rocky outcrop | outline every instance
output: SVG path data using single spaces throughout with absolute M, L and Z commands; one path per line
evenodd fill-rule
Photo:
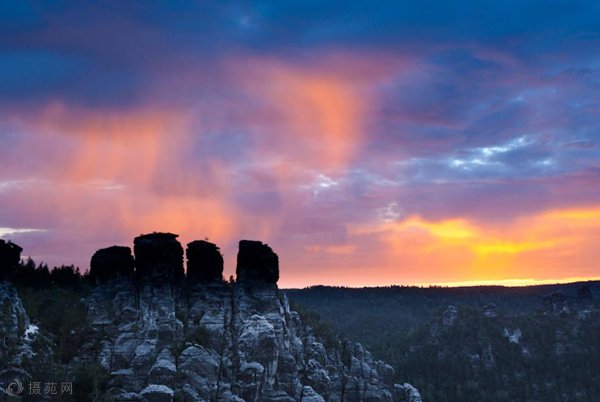
M 130 247 L 118 246 L 114 246 L 102 249 L 95 252 L 91 259 L 90 266 L 90 279 L 95 283 L 99 283 L 106 282 L 112 279 L 123 277 L 132 277 L 134 273 L 134 260 Z
M 187 279 L 191 282 L 205 281 L 222 280 L 224 261 L 219 248 L 215 244 L 202 240 L 198 240 L 188 243 L 186 250 L 187 262 Z
M 496 318 L 498 315 L 498 308 L 496 304 L 492 303 L 487 303 L 483 308 L 483 313 L 485 317 L 490 318 Z
M 153 233 L 139 236 L 134 239 L 134 246 L 136 273 L 138 280 L 153 280 L 159 282 L 171 282 L 180 280 L 184 278 L 183 259 L 183 248 L 177 239 L 178 235 L 170 233 L 161 233 L 155 232 Z
M 561 291 L 556 291 L 551 294 L 544 297 L 543 302 L 552 313 L 557 314 L 565 312 L 569 312 L 568 301 L 566 295 Z
M 444 310 L 443 315 L 442 322 L 445 327 L 450 327 L 454 325 L 456 321 L 457 317 L 457 310 L 455 306 L 454 305 L 450 305 Z
M 245 240 L 239 241 L 239 249 L 237 259 L 237 265 L 236 272 L 238 281 L 243 282 L 262 282 L 274 284 L 279 280 L 279 258 L 268 245 L 259 241 Z
M 394 387 L 394 394 L 396 399 L 400 401 L 411 402 L 423 402 L 420 394 L 416 388 L 410 384 L 405 383 L 403 384 L 396 384 Z
M 21 254 L 23 250 L 21 247 L 14 243 L 0 239 L 0 280 L 9 279 L 11 278 L 14 272 L 15 267 L 19 263 Z
M 190 290 L 188 299 L 173 291 L 170 285 L 154 283 L 142 287 L 138 297 L 133 282 L 122 281 L 95 287 L 88 303 L 93 327 L 102 351 L 97 357 L 111 374 L 111 393 L 116 399 L 135 396 L 143 400 L 169 400 L 170 390 L 178 397 L 187 401 L 217 400 L 224 401 L 298 401 L 340 396 L 349 385 L 361 392 L 368 381 L 374 389 L 383 389 L 384 383 L 369 365 L 368 378 L 363 380 L 363 371 L 345 369 L 340 356 L 342 350 L 327 350 L 308 328 L 304 327 L 298 315 L 290 310 L 285 295 L 275 287 L 261 287 L 255 288 L 222 282 L 200 283 Z M 355 358 L 361 366 L 375 363 L 363 353 Z M 309 386 L 314 392 L 307 392 Z
M 375 358 L 359 344 L 328 339 L 327 343 L 290 308 L 286 295 L 277 288 L 278 258 L 271 248 L 260 242 L 241 242 L 238 263 L 239 281 L 226 282 L 221 280 L 222 259 L 216 258 L 217 247 L 206 242 L 193 242 L 188 245 L 188 258 L 194 267 L 187 282 L 176 281 L 182 274 L 182 250 L 174 234 L 155 233 L 135 238 L 135 277 L 131 275 L 130 259 L 122 248 L 110 248 L 98 251 L 93 258 L 97 282 L 85 300 L 88 323 L 84 342 L 72 362 L 66 366 L 65 372 L 72 372 L 73 368 L 86 362 L 96 363 L 110 375 L 102 400 L 238 402 L 372 402 L 417 401 L 407 384 L 394 386 L 394 369 Z M 0 296 L 10 299 L 10 313 L 0 327 L 10 329 L 4 333 L 4 343 L 22 355 L 30 325 L 15 290 L 5 290 L 0 285 Z M 14 361 L 19 354 L 14 353 L 3 361 Z M 408 391 L 400 392 L 398 387 L 405 387 Z
M 28 375 L 22 366 L 23 359 L 32 357 L 31 343 L 37 335 L 38 327 L 31 323 L 19 296 L 15 288 L 9 283 L 5 281 L 0 281 L 0 330 L 0 384 L 6 385 L 16 380 L 23 382 Z
M 200 240 L 187 245 L 188 279 L 185 287 L 173 287 L 171 282 L 146 281 L 147 274 L 143 271 L 137 282 L 125 279 L 96 286 L 88 300 L 88 313 L 99 352 L 95 358 L 111 373 L 110 394 L 113 398 L 152 401 L 209 401 L 312 402 L 405 401 L 394 396 L 398 394 L 393 385 L 394 371 L 392 367 L 375 359 L 360 344 L 340 343 L 326 346 L 289 306 L 287 298 L 275 285 L 278 275 L 278 258 L 271 248 L 261 242 L 241 241 L 238 259 L 238 281 L 230 283 L 221 281 L 222 263 L 217 246 Z M 140 248 L 136 248 L 136 269 L 140 266 L 137 260 Z

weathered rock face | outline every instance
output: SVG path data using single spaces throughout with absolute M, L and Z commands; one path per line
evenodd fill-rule
M 268 245 L 259 241 L 241 240 L 239 243 L 239 249 L 237 259 L 237 267 L 236 272 L 238 281 L 243 282 L 256 282 L 277 283 L 279 276 L 279 258 Z
M 22 367 L 23 357 L 32 357 L 31 343 L 36 335 L 38 329 L 36 325 L 32 325 L 15 288 L 8 282 L 4 281 L 0 281 L 0 329 L 0 385 L 8 384 L 16 379 L 23 380 L 27 377 L 27 374 Z
M 205 281 L 222 280 L 224 261 L 219 248 L 214 244 L 207 241 L 199 240 L 188 243 L 186 251 L 187 261 L 187 279 L 192 282 Z
M 105 400 L 151 401 L 280 402 L 394 402 L 419 401 L 407 398 L 415 393 L 403 392 L 393 384 L 394 372 L 392 367 L 375 359 L 359 344 L 336 341 L 327 345 L 314 333 L 312 327 L 303 324 L 299 314 L 291 310 L 286 296 L 274 283 L 278 277 L 277 256 L 269 247 L 259 242 L 249 242 L 241 246 L 241 277 L 239 282 L 228 283 L 220 280 L 189 281 L 180 287 L 171 280 L 182 272 L 181 249 L 174 234 L 153 234 L 135 238 L 137 278 L 127 275 L 110 276 L 111 280 L 99 280 L 86 299 L 88 325 L 85 340 L 67 372 L 80 362 L 96 362 L 110 374 L 106 394 L 101 396 Z M 9 321 L 0 324 L 0 337 L 11 346 L 12 354 L 0 357 L 17 363 L 5 377 L 0 376 L 0 385 L 7 385 L 19 367 L 16 357 L 23 355 L 30 325 L 16 291 L 0 282 L 0 301 L 9 300 L 10 314 L 1 317 Z M 124 262 L 125 252 L 112 248 L 99 251 L 94 261 L 99 273 L 120 271 L 109 266 L 109 261 Z M 202 249 L 201 255 L 212 256 L 208 251 Z M 117 255 L 124 258 L 108 258 Z
M 360 344 L 344 343 L 327 347 L 289 306 L 286 295 L 273 286 L 251 286 L 219 281 L 199 282 L 191 287 L 184 297 L 166 283 L 144 283 L 137 294 L 134 281 L 121 280 L 97 286 L 88 300 L 89 315 L 94 333 L 90 338 L 100 346 L 89 349 L 99 351 L 95 358 L 111 373 L 110 396 L 117 400 L 170 401 L 174 399 L 186 401 L 221 401 L 300 402 L 419 401 L 413 397 L 419 393 L 404 385 L 393 387 L 393 367 L 375 359 Z
M 132 277 L 134 273 L 134 260 L 129 247 L 117 246 L 113 246 L 107 248 L 101 249 L 94 253 L 91 259 L 90 266 L 90 276 L 94 283 L 100 283 L 105 282 L 111 279 L 123 277 Z
M 395 398 L 402 401 L 409 402 L 422 402 L 421 396 L 417 389 L 407 382 L 403 384 L 395 384 L 394 389 Z
M 143 271 L 137 282 L 125 279 L 96 286 L 88 300 L 88 314 L 95 335 L 89 337 L 99 345 L 88 348 L 99 351 L 95 358 L 111 373 L 110 392 L 111 398 L 150 401 L 200 401 L 313 402 L 404 401 L 409 393 L 400 393 L 394 389 L 392 367 L 375 359 L 360 344 L 342 343 L 328 348 L 301 320 L 297 313 L 290 310 L 287 297 L 274 285 L 278 278 L 278 258 L 271 248 L 261 242 L 241 241 L 238 259 L 238 282 L 230 283 L 220 280 L 222 275 L 222 258 L 216 246 L 208 242 L 199 241 L 188 244 L 188 280 L 184 288 L 174 287 L 167 281 L 146 280 L 148 274 Z M 174 259 L 162 259 L 162 267 Z M 139 237 L 136 241 L 136 259 L 138 254 Z
M 139 236 L 134 239 L 134 246 L 136 275 L 139 280 L 152 280 L 169 282 L 181 280 L 184 276 L 183 261 L 183 248 L 177 239 L 178 235 L 169 233 L 157 233 L 153 233 Z
M 22 248 L 14 243 L 10 242 L 0 239 L 0 280 L 5 279 L 11 279 L 15 266 L 19 263 L 22 250 Z

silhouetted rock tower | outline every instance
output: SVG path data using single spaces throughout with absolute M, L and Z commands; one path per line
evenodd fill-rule
M 127 277 L 133 277 L 134 273 L 134 260 L 130 247 L 120 246 L 114 246 L 101 249 L 95 252 L 91 259 L 90 266 L 90 277 L 94 283 L 104 283 L 112 279 Z
M 187 262 L 187 279 L 192 282 L 205 281 L 222 280 L 224 261 L 219 248 L 217 245 L 203 240 L 198 240 L 188 243 L 186 250 Z
M 166 283 L 181 282 L 184 278 L 191 283 L 218 281 L 223 281 L 224 260 L 219 248 L 216 244 L 203 240 L 198 240 L 188 243 L 186 248 L 187 264 L 187 275 L 184 274 L 183 248 L 177 239 L 178 234 L 155 232 L 138 236 L 134 240 L 134 255 L 132 256 L 130 247 L 114 246 L 98 250 L 93 256 L 90 263 L 90 275 L 94 284 L 106 283 L 110 279 L 135 277 L 138 282 L 149 281 L 156 283 Z M 237 282 L 248 284 L 276 284 L 279 278 L 279 258 L 268 245 L 260 241 L 240 240 L 237 258 Z
M 256 282 L 263 282 L 275 284 L 279 278 L 279 260 L 277 254 L 267 245 L 259 241 L 245 240 L 239 241 L 239 249 L 237 259 L 237 265 L 236 272 L 238 281 L 243 282 L 253 281 Z
M 136 274 L 138 280 L 144 279 L 149 279 L 168 282 L 181 280 L 184 276 L 183 261 L 183 248 L 177 239 L 178 235 L 170 233 L 159 233 L 155 232 L 153 233 L 139 236 L 134 239 L 134 247 Z
M 21 252 L 24 250 L 21 247 L 14 243 L 0 239 L 0 280 L 11 279 L 17 266 L 20 261 Z

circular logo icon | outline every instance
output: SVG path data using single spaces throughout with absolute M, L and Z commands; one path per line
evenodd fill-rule
M 23 386 L 21 382 L 17 379 L 16 379 L 8 385 L 5 390 L 6 393 L 10 396 L 16 396 L 20 395 L 23 391 Z

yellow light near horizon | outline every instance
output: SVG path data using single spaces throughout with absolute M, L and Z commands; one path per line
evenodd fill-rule
M 600 219 L 600 207 L 595 206 L 590 208 L 580 208 L 560 210 L 555 210 L 547 212 L 542 216 L 553 219 L 568 219 L 585 220 L 589 220 Z
M 420 282 L 412 284 L 413 286 L 426 287 L 434 286 L 451 287 L 461 287 L 484 286 L 497 286 L 516 287 L 531 286 L 553 284 L 559 284 L 579 282 L 595 281 L 600 280 L 600 276 L 593 277 L 573 277 L 557 279 L 513 279 L 491 280 L 477 280 L 469 281 L 447 282 L 432 283 Z
M 509 242 L 483 243 L 473 245 L 473 249 L 479 254 L 516 254 L 528 251 L 546 248 L 550 248 L 556 245 L 556 242 L 552 241 L 526 242 L 515 243 Z
M 378 261 L 384 278 L 393 278 L 394 283 L 425 283 L 423 279 L 428 278 L 429 283 L 498 283 L 504 281 L 512 281 L 516 284 L 540 283 L 551 278 L 550 283 L 576 277 L 582 279 L 597 277 L 599 273 L 594 262 L 600 258 L 600 253 L 595 243 L 600 235 L 600 207 L 595 206 L 587 208 L 553 209 L 501 221 L 481 221 L 459 217 L 453 219 L 431 220 L 418 216 L 410 216 L 399 222 L 381 222 L 349 227 L 350 242 L 364 236 L 376 237 L 384 249 Z M 513 279 L 523 277 L 532 279 Z
M 424 230 L 437 237 L 447 239 L 466 239 L 475 237 L 476 233 L 463 219 L 447 220 L 439 222 L 428 222 L 418 218 L 412 218 L 401 225 L 401 227 L 414 228 Z

